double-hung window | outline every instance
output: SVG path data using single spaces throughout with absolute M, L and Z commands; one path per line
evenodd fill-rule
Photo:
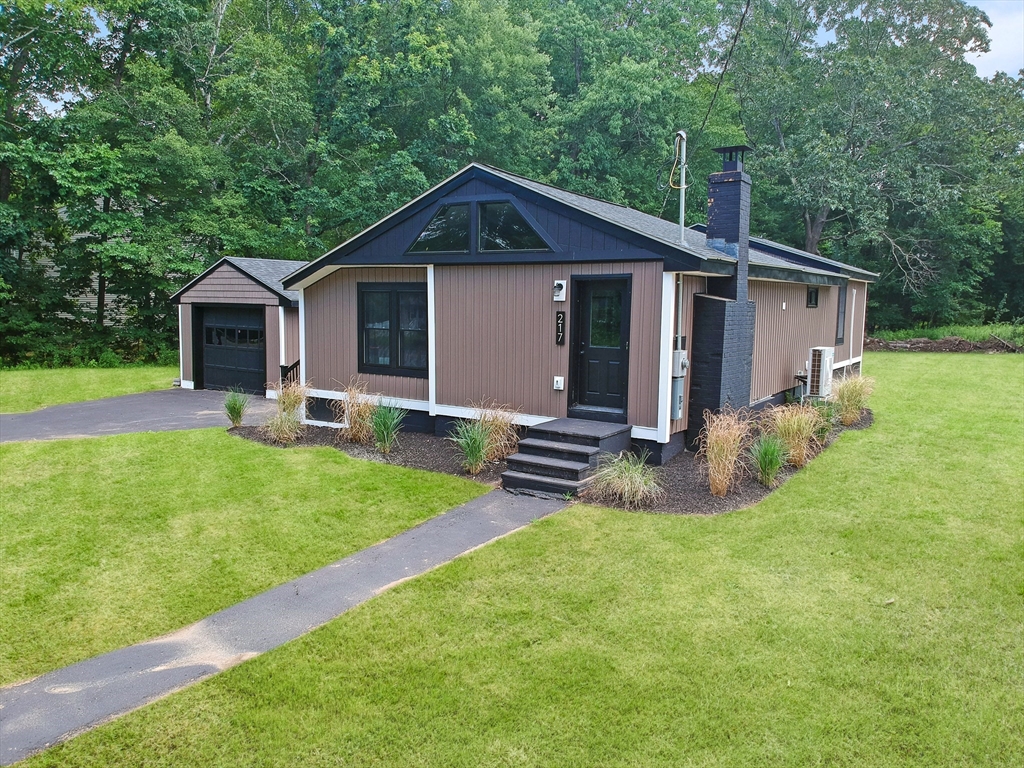
M 358 288 L 359 372 L 427 378 L 427 306 L 426 285 L 421 283 L 359 283 Z

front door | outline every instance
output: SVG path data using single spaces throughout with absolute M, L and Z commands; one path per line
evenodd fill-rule
M 573 385 L 574 404 L 569 415 L 579 418 L 594 418 L 620 421 L 625 419 L 628 378 L 628 356 L 630 301 L 630 283 L 628 278 L 618 277 L 609 279 L 581 279 L 573 281 L 575 362 L 573 374 Z

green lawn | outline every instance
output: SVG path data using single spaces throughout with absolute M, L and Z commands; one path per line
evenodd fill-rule
M 0 628 L 0 685 L 31 676 L 110 650 L 178 629 L 213 612 L 391 536 L 487 490 L 485 486 L 457 478 L 354 460 L 331 448 L 279 450 L 248 442 L 216 429 L 59 441 L 0 444 Z
M 1024 472 L 1024 358 L 1016 356 L 917 355 L 869 354 L 865 368 L 878 378 L 873 429 L 849 433 L 775 494 L 751 509 L 711 518 L 635 514 L 576 506 L 386 593 L 309 635 L 42 754 L 27 765 L 268 766 L 1020 766 L 1024 757 Z
M 177 367 L 147 366 L 111 369 L 93 368 L 70 368 L 23 370 L 0 370 L 0 413 L 26 412 L 53 405 L 90 400 L 159 389 L 170 388 L 173 380 L 178 374 Z

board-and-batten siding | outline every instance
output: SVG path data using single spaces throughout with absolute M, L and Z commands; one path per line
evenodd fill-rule
M 682 275 L 682 305 L 676 307 L 676 311 L 682 314 L 682 335 L 686 337 L 688 354 L 692 343 L 693 317 L 693 294 L 706 292 L 706 278 L 698 276 Z M 684 382 L 684 401 L 682 418 L 670 421 L 670 434 L 675 434 L 686 430 L 689 410 L 689 394 L 691 377 L 688 372 Z M 673 317 L 673 336 L 675 335 L 677 326 L 677 317 Z
M 803 284 L 750 280 L 749 297 L 756 305 L 756 316 L 751 391 L 751 403 L 757 402 L 796 386 L 799 382 L 793 377 L 806 368 L 810 348 L 817 346 L 835 346 L 835 361 L 840 362 L 861 354 L 863 347 L 864 310 L 867 292 L 865 283 L 850 280 L 847 293 L 846 336 L 842 345 L 836 345 L 839 286 L 819 286 L 818 308 L 806 307 L 807 286 Z
M 566 416 L 569 398 L 573 276 L 632 274 L 632 284 L 627 421 L 635 426 L 657 427 L 658 375 L 662 262 L 630 262 L 622 263 L 479 266 L 435 266 L 436 313 L 437 403 L 461 408 L 488 399 L 507 404 L 525 414 L 557 418 Z M 566 345 L 555 344 L 555 313 L 560 310 L 567 313 Z M 555 280 L 569 280 L 567 301 L 553 302 L 551 289 Z M 557 392 L 553 387 L 554 376 L 565 376 L 565 389 Z
M 194 381 L 193 366 L 192 341 L 193 337 L 192 328 L 192 305 L 182 305 L 178 307 L 180 320 L 179 334 L 180 334 L 181 372 L 183 381 Z
M 426 268 L 368 268 L 340 269 L 306 288 L 304 294 L 306 355 L 305 374 L 313 389 L 342 391 L 355 379 L 365 382 L 368 392 L 398 398 L 426 401 L 428 396 L 428 379 L 363 373 L 358 373 L 358 341 L 357 284 L 372 282 L 426 282 Z
M 297 361 L 300 355 L 299 344 L 299 321 L 298 308 L 289 308 L 284 309 L 285 325 L 285 360 L 283 364 L 287 365 L 291 365 Z

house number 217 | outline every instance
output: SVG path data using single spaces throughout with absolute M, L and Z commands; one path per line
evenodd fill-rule
M 556 311 L 556 322 L 555 326 L 556 334 L 555 341 L 556 345 L 565 345 L 565 319 L 566 315 L 565 311 Z

